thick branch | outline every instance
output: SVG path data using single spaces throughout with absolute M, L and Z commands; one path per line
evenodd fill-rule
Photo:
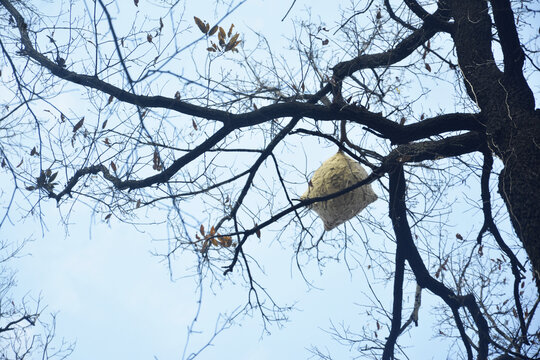
M 401 333 L 401 327 L 403 303 L 403 286 L 404 278 L 405 260 L 401 242 L 396 242 L 395 267 L 394 283 L 393 296 L 393 302 L 392 319 L 390 333 L 386 341 L 383 353 L 382 359 L 387 360 L 394 359 L 394 348 L 398 337 Z M 389 209 L 392 213 L 392 208 Z
M 519 76 L 523 77 L 522 70 L 525 58 L 523 50 L 521 46 L 517 30 L 515 24 L 512 8 L 509 0 L 489 0 L 492 6 L 495 25 L 498 33 L 501 47 L 504 57 L 504 70 L 505 74 L 513 76 Z
M 415 0 L 404 0 L 405 4 L 409 7 L 410 10 L 414 12 L 416 16 L 417 16 L 425 22 L 431 24 L 436 27 L 447 32 L 452 32 L 452 26 L 448 22 L 447 12 L 445 8 L 441 11 L 440 5 L 436 14 L 431 14 L 427 11 Z M 445 14 L 442 16 L 440 15 Z
M 459 330 L 465 347 L 470 359 L 472 359 L 472 352 L 468 337 L 466 336 L 458 310 L 462 307 L 466 307 L 473 319 L 478 329 L 479 342 L 478 351 L 478 359 L 487 359 L 488 351 L 488 345 L 490 341 L 488 325 L 479 308 L 473 295 L 458 296 L 451 290 L 430 275 L 414 243 L 409 225 L 407 219 L 407 210 L 405 202 L 405 194 L 406 188 L 403 169 L 403 165 L 398 165 L 389 173 L 390 177 L 389 183 L 390 201 L 390 214 L 397 242 L 401 242 L 404 254 L 420 286 L 428 289 L 441 298 L 451 309 L 454 315 L 454 319 Z
M 335 81 L 339 81 L 359 70 L 364 69 L 382 67 L 387 67 L 404 59 L 420 46 L 435 35 L 438 30 L 433 26 L 425 24 L 420 28 L 405 38 L 392 49 L 376 54 L 369 54 L 361 55 L 353 59 L 339 63 L 333 68 Z

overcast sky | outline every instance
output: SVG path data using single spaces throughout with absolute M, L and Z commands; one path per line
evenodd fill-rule
M 164 240 L 168 235 L 166 226 L 140 227 L 122 223 L 113 217 L 110 222 L 104 221 L 102 214 L 93 215 L 91 207 L 78 203 L 71 209 L 57 209 L 54 201 L 43 201 L 45 231 L 37 218 L 14 218 L 15 223 L 1 231 L 17 240 L 32 239 L 25 249 L 25 255 L 12 263 L 18 271 L 19 293 L 35 297 L 41 296 L 47 312 L 57 313 L 57 335 L 69 341 L 77 341 L 72 360 L 104 359 L 181 359 L 187 339 L 187 331 L 197 311 L 198 291 L 193 261 L 180 256 L 174 259 L 172 279 L 167 262 L 152 253 L 162 253 L 166 247 Z M 344 262 L 327 262 L 322 269 L 314 260 L 303 269 L 311 284 L 307 284 L 296 267 L 293 248 L 283 240 L 297 235 L 292 233 L 281 236 L 281 242 L 273 241 L 274 234 L 266 229 L 260 240 L 249 241 L 246 249 L 259 263 L 258 278 L 279 305 L 295 307 L 287 313 L 288 321 L 281 324 L 267 324 L 267 333 L 257 309 L 237 317 L 231 327 L 220 334 L 197 359 L 298 359 L 310 357 L 307 349 L 313 345 L 329 349 L 336 359 L 348 358 L 356 353 L 356 349 L 338 345 L 326 331 L 332 324 L 344 323 L 353 327 L 374 326 L 365 322 L 366 306 L 371 306 L 369 285 L 385 296 L 379 298 L 387 305 L 391 304 L 391 282 L 380 281 L 367 284 L 368 279 L 377 278 L 368 269 L 369 259 L 360 255 L 351 272 Z M 306 5 L 313 7 L 313 14 L 331 17 L 323 20 L 333 27 L 338 12 L 329 1 L 298 1 L 285 23 L 280 21 L 289 8 L 291 1 L 248 0 L 224 22 L 235 22 L 237 30 L 245 34 L 247 42 L 252 29 L 265 34 L 276 48 L 288 46 L 283 36 L 289 34 L 292 19 L 305 15 Z M 230 276 L 233 281 L 204 283 L 202 308 L 186 353 L 196 351 L 210 339 L 217 322 L 220 327 L 220 314 L 230 314 L 246 304 L 248 293 L 243 280 L 238 270 Z M 441 358 L 431 326 L 438 321 L 428 307 L 436 302 L 429 294 L 424 294 L 419 326 L 399 340 L 400 344 L 416 346 L 423 359 Z M 213 13 L 212 0 L 186 6 L 186 21 L 195 16 L 215 21 L 223 15 Z M 478 212 L 453 217 L 449 235 L 458 231 L 473 234 L 470 218 L 481 219 Z M 333 147 L 311 148 L 307 172 L 311 172 L 337 150 Z M 381 199 L 369 207 L 366 217 L 382 218 L 387 216 L 387 207 L 381 187 L 375 184 L 374 188 Z M 441 83 L 432 94 L 431 108 L 442 108 L 447 84 Z M 393 247 L 382 243 L 387 239 L 380 233 L 362 241 L 378 242 L 390 251 Z M 458 208 L 467 205 L 464 195 L 459 191 L 453 195 Z M 185 39 L 194 39 L 197 35 L 195 27 Z M 61 221 L 71 211 L 67 229 Z M 409 291 L 405 296 L 408 302 L 414 294 Z M 145 1 L 141 0 L 139 7 L 145 12 Z M 466 187 L 472 188 L 475 183 L 473 178 Z M 360 240 L 354 249 L 360 250 L 362 245 Z M 386 336 L 389 332 L 382 330 L 379 336 Z M 196 212 L 195 208 L 183 210 Z

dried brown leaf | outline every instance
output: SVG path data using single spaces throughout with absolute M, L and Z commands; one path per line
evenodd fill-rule
M 73 133 L 77 132 L 83 125 L 85 118 L 86 117 L 82 117 L 82 119 L 78 122 L 77 122 L 73 128 Z
M 214 25 L 210 30 L 208 34 L 208 36 L 212 36 L 213 35 L 218 31 L 219 27 L 216 25 Z
M 221 27 L 219 27 L 218 39 L 223 40 L 225 40 L 226 36 L 225 30 Z
M 206 27 L 203 21 L 199 18 L 195 16 L 194 15 L 194 20 L 196 24 L 200 30 L 202 32 L 206 34 L 207 32 Z

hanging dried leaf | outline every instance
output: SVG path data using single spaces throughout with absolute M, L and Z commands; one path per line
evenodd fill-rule
M 230 24 L 232 25 L 230 27 L 227 35 L 228 35 L 229 38 L 232 34 L 234 26 L 234 24 Z
M 6 162 L 5 158 L 3 158 L 1 163 L 1 167 L 3 168 L 7 165 Z
M 237 41 L 239 34 L 237 33 L 230 39 L 226 46 L 225 51 L 228 51 L 234 49 L 240 42 L 241 41 Z
M 456 233 L 456 235 L 455 235 L 457 239 L 462 240 L 463 240 L 463 238 L 461 234 L 460 233 Z
M 51 175 L 49 175 L 49 177 L 48 182 L 51 183 L 55 180 L 58 174 L 58 172 L 56 172 Z M 50 171 L 50 169 L 47 170 Z
M 17 168 L 18 168 L 23 164 L 23 160 L 22 158 L 20 162 L 16 167 Z
M 139 198 L 136 203 L 136 209 L 140 208 L 141 204 L 141 200 Z
M 109 213 L 107 216 L 106 214 L 105 221 L 109 221 L 112 215 L 112 213 Z
M 260 229 L 257 229 L 255 233 L 258 239 L 259 238 L 260 240 L 261 236 L 261 232 Z M 258 224 L 254 225 L 257 226 L 257 225 Z
M 208 46 L 207 51 L 212 52 L 216 52 L 216 51 L 213 47 L 209 47 Z
M 214 25 L 210 30 L 208 34 L 210 36 L 214 35 L 218 30 L 220 28 L 216 25 Z
M 226 36 L 225 30 L 221 27 L 219 27 L 218 39 L 221 40 L 225 40 Z
M 147 42 L 152 43 L 153 37 L 151 34 L 147 34 Z
M 230 39 L 229 44 L 234 43 L 236 42 L 239 36 L 238 32 L 237 34 L 236 34 Z
M 110 165 L 113 171 L 116 173 L 117 169 L 116 165 L 112 160 Z
M 202 253 L 206 253 L 207 251 L 207 249 L 209 245 L 209 240 L 205 240 L 202 247 L 200 251 Z
M 192 119 L 192 125 L 195 130 L 198 130 L 198 127 L 194 119 Z
M 174 96 L 175 100 L 180 100 L 181 96 L 180 97 L 180 92 L 178 91 L 177 90 Z
M 105 138 L 104 142 L 107 146 L 111 146 L 109 139 L 110 138 Z
M 230 247 L 232 243 L 232 238 L 229 236 L 222 236 L 224 237 L 219 237 L 219 241 L 220 241 L 223 247 Z
M 427 63 L 425 63 L 425 68 L 430 72 L 431 72 L 431 68 L 429 64 Z
M 66 118 L 64 114 L 62 113 L 61 112 L 60 117 L 61 122 L 65 122 Z
M 159 153 L 156 148 L 153 155 L 153 169 L 156 170 L 160 171 L 161 169 L 161 162 L 159 154 Z
M 329 40 L 327 39 L 326 39 L 322 41 L 322 45 L 328 45 L 329 44 Z
M 102 125 L 102 129 L 104 129 L 106 127 L 108 120 L 105 120 Z
M 159 22 L 160 26 L 159 27 L 159 32 L 161 32 L 164 26 L 164 24 L 162 19 L 160 16 Z
M 37 151 L 35 146 L 34 146 L 31 151 L 30 154 L 30 156 L 39 155 L 39 152 Z
M 83 125 L 85 118 L 84 116 L 73 128 L 73 133 L 77 132 Z
M 195 16 L 194 15 L 194 20 L 196 24 L 200 30 L 202 32 L 206 34 L 207 32 L 206 27 L 203 21 L 199 18 Z

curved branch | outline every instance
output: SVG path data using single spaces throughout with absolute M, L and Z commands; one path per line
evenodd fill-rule
M 387 67 L 404 59 L 420 46 L 435 35 L 440 29 L 430 23 L 424 23 L 420 29 L 414 31 L 400 42 L 392 49 L 376 54 L 364 54 L 350 60 L 342 62 L 333 67 L 334 75 L 334 79 L 338 81 L 355 72 L 362 69 L 382 67 Z
M 490 342 L 489 327 L 487 322 L 480 310 L 473 295 L 458 296 L 450 289 L 430 275 L 414 243 L 409 225 L 407 219 L 407 210 L 405 202 L 405 196 L 406 188 L 404 176 L 403 165 L 399 164 L 389 172 L 390 177 L 389 184 L 390 199 L 389 203 L 390 209 L 390 214 L 397 242 L 401 242 L 404 254 L 420 286 L 428 289 L 438 296 L 449 306 L 453 313 L 456 325 L 460 331 L 461 337 L 470 359 L 472 359 L 472 354 L 471 345 L 468 338 L 465 333 L 463 325 L 458 311 L 461 307 L 465 307 L 471 315 L 477 327 L 479 339 L 478 354 L 478 359 L 487 359 L 488 351 L 488 346 Z
M 410 10 L 424 22 L 432 24 L 437 27 L 441 30 L 450 33 L 452 32 L 452 25 L 446 21 L 450 20 L 448 19 L 447 9 L 441 9 L 440 3 L 436 14 L 431 14 L 427 11 L 415 0 L 404 0 L 405 3 Z
M 492 215 L 491 201 L 490 196 L 489 181 L 493 164 L 493 157 L 489 151 L 484 151 L 484 160 L 482 168 L 481 185 L 481 195 L 483 207 L 482 208 L 484 216 L 484 223 L 478 235 L 477 240 L 480 244 L 483 235 L 487 230 L 492 234 L 500 248 L 509 258 L 514 279 L 513 293 L 518 317 L 522 334 L 522 338 L 524 343 L 528 344 L 527 335 L 527 329 L 520 297 L 519 292 L 519 285 L 523 277 L 520 271 L 526 272 L 526 268 L 522 265 L 513 252 L 503 239 L 496 225 Z
M 417 30 L 417 29 L 397 16 L 393 10 L 392 8 L 389 0 L 384 0 L 384 4 L 387 11 L 391 19 L 392 19 L 404 27 L 408 29 L 413 31 Z
M 202 143 L 191 151 L 173 162 L 169 167 L 164 169 L 161 173 L 139 180 L 129 180 L 123 181 L 118 177 L 110 173 L 105 165 L 101 164 L 95 165 L 77 170 L 68 182 L 65 188 L 57 194 L 51 191 L 49 197 L 60 201 L 63 196 L 70 194 L 73 188 L 83 176 L 91 174 L 103 173 L 104 178 L 112 183 L 118 190 L 127 189 L 132 190 L 151 186 L 155 184 L 164 183 L 171 179 L 179 170 L 215 145 L 226 137 L 233 129 L 223 127 Z

